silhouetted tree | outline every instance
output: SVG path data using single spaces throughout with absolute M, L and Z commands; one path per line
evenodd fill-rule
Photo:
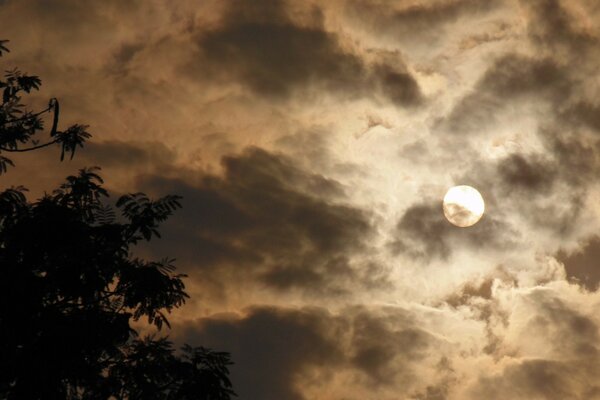
M 134 256 L 132 250 L 137 243 L 159 237 L 158 227 L 180 206 L 179 197 L 171 195 L 153 201 L 141 192 L 122 196 L 113 208 L 102 201 L 108 196 L 97 168 L 81 169 L 78 175 L 68 177 L 58 189 L 36 201 L 27 201 L 24 187 L 13 187 L 0 192 L 0 399 L 183 399 L 226 400 L 234 396 L 228 376 L 229 354 L 186 345 L 178 355 L 169 340 L 152 336 L 140 337 L 130 324 L 143 318 L 159 330 L 169 323 L 165 315 L 183 304 L 187 298 L 181 274 L 176 275 L 173 260 L 147 261 Z M 39 87 L 40 79 L 10 72 L 3 84 L 6 93 L 0 113 L 0 150 L 29 150 L 44 147 L 38 144 L 22 149 L 18 146 L 30 141 L 41 126 L 39 115 L 25 112 L 19 115 L 18 93 Z M 58 101 L 50 102 L 54 115 L 52 142 L 62 144 L 63 152 L 72 153 L 89 136 L 83 128 L 74 128 L 70 133 L 57 131 Z M 4 158 L 0 165 L 12 164 Z M 6 49 L 0 41 L 0 52 Z
M 0 108 L 0 174 L 5 173 L 9 165 L 14 166 L 12 160 L 2 155 L 4 153 L 28 152 L 56 144 L 61 147 L 61 162 L 67 153 L 73 158 L 77 147 L 82 147 L 84 142 L 91 136 L 86 130 L 87 126 L 76 124 L 63 131 L 58 130 L 59 108 L 59 101 L 53 97 L 45 109 L 35 112 L 26 109 L 21 102 L 23 93 L 28 94 L 33 90 L 39 90 L 41 82 L 38 76 L 28 75 L 23 73 L 17 69 L 7 70 L 4 76 L 5 80 L 0 80 L 0 89 L 2 93 L 2 104 Z M 52 124 L 49 134 L 49 140 L 41 144 L 35 135 L 44 129 L 44 121 L 41 117 L 47 113 L 53 113 Z M 6 46 L 7 40 L 0 40 L 0 56 L 5 52 L 9 51 Z

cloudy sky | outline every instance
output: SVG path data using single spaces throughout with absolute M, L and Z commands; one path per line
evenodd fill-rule
M 29 102 L 43 106 L 51 96 L 61 99 L 61 124 L 88 123 L 94 140 L 71 162 L 59 163 L 57 150 L 14 156 L 17 167 L 1 178 L 0 185 L 25 184 L 38 196 L 84 165 L 101 165 L 108 188 L 117 193 L 143 191 L 152 195 L 181 194 L 184 208 L 163 227 L 163 239 L 140 251 L 153 258 L 176 257 L 192 299 L 172 316 L 171 339 L 232 352 L 232 381 L 242 400 L 339 400 L 600 399 L 600 295 L 597 290 L 600 279 L 600 100 L 600 4 L 593 0 L 361 0 L 299 1 L 267 0 L 144 1 L 2 0 L 0 4 L 0 39 L 10 39 L 11 53 L 1 59 L 3 70 L 16 66 L 43 79 L 42 91 Z M 486 200 L 486 214 L 473 228 L 458 228 L 445 221 L 440 202 L 449 187 L 460 184 L 476 186 Z

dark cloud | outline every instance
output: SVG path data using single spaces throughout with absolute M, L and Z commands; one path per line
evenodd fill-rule
M 369 310 L 357 309 L 353 317 L 353 334 L 351 344 L 353 351 L 350 361 L 352 365 L 360 370 L 369 377 L 369 382 L 375 386 L 401 384 L 408 387 L 409 380 L 415 376 L 411 370 L 411 363 L 422 361 L 427 355 L 427 350 L 434 340 L 430 335 L 416 326 L 409 313 L 403 310 L 389 309 L 374 313 Z
M 538 152 L 524 153 L 515 152 L 498 159 L 479 158 L 471 161 L 468 169 L 454 180 L 458 182 L 468 182 L 483 193 L 486 205 L 486 215 L 492 215 L 501 222 L 507 213 L 515 212 L 534 229 L 543 228 L 558 234 L 566 234 L 574 231 L 581 224 L 580 217 L 584 208 L 586 193 L 595 178 L 591 172 L 597 170 L 595 149 L 590 145 L 568 137 L 561 139 L 561 135 L 549 136 L 544 144 L 546 149 Z M 554 201 L 548 201 L 554 195 Z
M 394 103 L 400 105 L 412 105 L 421 101 L 421 94 L 419 86 L 411 74 L 406 71 L 400 71 L 396 68 L 386 64 L 379 64 L 374 67 L 375 81 L 382 93 Z
M 504 356 L 504 349 L 502 345 L 503 339 L 502 335 L 499 335 L 496 329 L 496 325 L 500 323 L 505 327 L 509 326 L 509 321 L 510 313 L 498 306 L 498 300 L 494 289 L 498 283 L 511 287 L 518 287 L 518 280 L 514 273 L 506 269 L 503 265 L 499 265 L 492 272 L 481 278 L 465 283 L 454 292 L 441 301 L 439 306 L 446 304 L 454 308 L 463 307 L 468 308 L 475 318 L 485 323 L 486 342 L 482 349 L 483 353 L 501 357 Z
M 478 0 L 459 0 L 436 2 L 427 2 L 413 3 L 402 7 L 403 2 L 376 1 L 352 0 L 347 3 L 347 13 L 361 23 L 367 25 L 371 31 L 391 36 L 401 40 L 414 40 L 415 35 L 419 36 L 420 41 L 434 40 L 443 35 L 447 26 L 463 17 L 471 16 L 488 12 L 497 7 L 500 2 L 495 0 L 486 1 Z
M 494 281 L 492 278 L 487 278 L 481 282 L 475 283 L 466 283 L 458 292 L 453 294 L 446 299 L 446 303 L 454 307 L 461 306 L 467 304 L 474 298 L 489 300 L 492 298 L 492 288 Z
M 556 255 L 557 259 L 564 264 L 567 277 L 571 281 L 579 284 L 588 290 L 593 291 L 597 290 L 600 283 L 600 237 L 594 235 L 584 243 L 579 248 L 572 252 L 568 252 L 564 250 L 560 250 Z
M 145 49 L 147 43 L 140 41 L 136 42 L 129 42 L 123 43 L 114 51 L 112 60 L 109 61 L 106 68 L 109 73 L 126 76 L 130 71 L 130 65 L 135 56 Z
M 300 310 L 271 307 L 256 307 L 249 310 L 244 318 L 209 318 L 201 320 L 194 326 L 180 327 L 178 338 L 185 342 L 196 343 L 231 352 L 236 363 L 231 369 L 236 391 L 242 399 L 267 399 L 300 400 L 305 398 L 295 381 L 302 372 L 309 368 L 321 365 L 332 367 L 340 364 L 344 357 L 338 338 L 343 332 L 345 325 L 325 310 L 314 308 Z
M 585 192 L 572 192 L 567 194 L 563 200 L 550 203 L 551 204 L 537 204 L 534 202 L 530 205 L 521 209 L 520 212 L 530 220 L 532 226 L 547 229 L 559 235 L 568 235 L 576 233 L 576 229 L 581 226 L 582 221 L 581 217 L 584 210 Z
M 200 32 L 197 38 L 199 53 L 197 58 L 188 68 L 188 74 L 210 73 L 211 77 L 229 81 L 233 78 L 257 94 L 270 98 L 285 99 L 314 88 L 352 96 L 369 96 L 378 92 L 399 106 L 409 106 L 421 103 L 422 96 L 416 81 L 401 64 L 369 66 L 357 53 L 343 47 L 338 36 L 326 30 L 323 24 L 323 16 L 318 7 L 298 16 L 284 0 L 261 0 L 250 2 L 230 2 L 220 26 L 211 30 Z
M 448 400 L 452 389 L 458 381 L 458 379 L 455 374 L 455 370 L 453 369 L 451 361 L 447 357 L 443 356 L 440 360 L 436 367 L 438 379 L 438 382 L 434 383 L 430 381 L 423 391 L 417 393 L 413 396 L 414 400 Z
M 161 143 L 157 142 L 136 142 L 114 141 L 106 141 L 102 142 L 90 141 L 86 146 L 80 157 L 87 163 L 91 165 L 98 165 L 104 167 L 117 167 L 134 168 L 138 173 L 145 169 L 151 168 L 159 170 L 162 168 L 166 168 L 173 163 L 176 158 L 176 153 Z
M 397 252 L 408 252 L 412 255 L 428 258 L 439 256 L 445 258 L 449 256 L 451 249 L 447 241 L 446 236 L 451 233 L 451 228 L 441 212 L 441 204 L 430 203 L 428 204 L 414 205 L 408 208 L 400 220 L 397 225 L 398 240 L 392 243 L 392 249 Z M 409 240 L 416 241 L 417 250 L 413 249 L 409 246 Z M 419 250 L 419 244 L 423 247 Z
M 342 50 L 333 36 L 317 27 L 304 27 L 295 25 L 287 16 L 282 1 L 260 1 L 249 5 L 242 3 L 233 5 L 223 24 L 223 28 L 202 34 L 199 40 L 199 45 L 208 61 L 236 75 L 254 91 L 261 94 L 288 97 L 292 88 L 311 84 L 313 80 L 322 81 L 331 89 L 354 88 L 353 80 L 361 77 L 366 72 L 359 58 Z M 268 10 L 263 16 L 258 10 Z
M 312 379 L 323 388 L 332 384 L 332 371 L 353 373 L 373 390 L 401 382 L 406 394 L 423 383 L 414 381 L 413 367 L 428 356 L 428 350 L 437 339 L 418 327 L 412 315 L 405 310 L 392 307 L 367 308 L 360 306 L 346 308 L 338 314 L 333 314 L 322 308 L 308 307 L 298 308 L 266 307 L 249 308 L 243 316 L 218 315 L 178 327 L 177 341 L 197 343 L 231 352 L 236 364 L 232 368 L 232 379 L 241 398 L 293 400 L 305 399 L 301 384 Z
M 487 70 L 483 76 L 476 84 L 472 92 L 460 100 L 454 107 L 448 116 L 438 122 L 437 127 L 446 133 L 461 135 L 485 133 L 487 127 L 502 123 L 502 116 L 506 109 L 513 109 L 518 105 L 523 106 L 525 101 L 535 99 L 538 103 L 551 105 L 556 111 L 564 107 L 573 89 L 574 84 L 567 69 L 551 58 L 539 58 L 510 54 L 497 59 Z M 531 109 L 523 108 L 523 112 L 531 113 Z
M 579 128 L 586 127 L 595 132 L 600 133 L 600 106 L 596 102 L 585 99 L 580 99 L 562 112 L 559 117 L 565 124 L 574 128 Z
M 427 260 L 440 257 L 445 259 L 451 255 L 454 245 L 460 248 L 469 247 L 488 247 L 500 249 L 505 248 L 513 243 L 513 234 L 507 225 L 496 219 L 490 214 L 486 213 L 478 223 L 468 228 L 458 228 L 446 220 L 442 211 L 442 203 L 440 201 L 416 204 L 408 208 L 400 219 L 396 227 L 397 240 L 391 243 L 390 247 L 393 252 L 404 253 Z
M 530 192 L 546 193 L 551 189 L 557 174 L 556 166 L 553 162 L 544 159 L 538 155 L 525 156 L 520 154 L 512 154 L 498 163 L 498 172 L 503 184 L 510 190 L 520 190 Z
M 600 355 L 597 345 L 600 337 L 597 324 L 591 319 L 561 299 L 550 296 L 542 292 L 538 293 L 534 292 L 532 295 L 532 300 L 537 302 L 536 306 L 539 310 L 539 316 L 531 319 L 527 327 L 533 332 L 537 332 L 549 336 L 551 345 L 550 346 L 556 354 L 566 354 L 571 357 L 584 358 L 596 356 Z
M 65 160 L 62 164 L 58 162 L 60 151 L 55 148 L 45 151 L 24 153 L 14 159 L 18 167 L 8 175 L 8 183 L 25 182 L 31 187 L 37 190 L 47 191 L 61 183 L 64 177 L 74 174 L 79 168 L 98 166 L 102 168 L 101 174 L 109 187 L 120 183 L 121 179 L 128 174 L 132 177 L 142 174 L 158 173 L 167 174 L 173 169 L 173 164 L 177 157 L 177 152 L 161 143 L 157 142 L 123 141 L 116 140 L 102 141 L 90 140 L 82 149 L 78 149 L 73 160 Z M 136 190 L 129 187 L 129 191 Z M 118 196 L 113 192 L 115 198 Z M 32 181 L 31 177 L 36 177 Z
M 548 128 L 541 131 L 541 135 L 545 138 L 546 151 L 554 156 L 559 178 L 569 185 L 580 190 L 585 190 L 597 181 L 597 174 L 600 169 L 600 140 L 594 136 L 584 134 L 576 131 L 572 132 L 570 128 L 565 128 L 563 132 L 559 132 L 556 128 L 552 129 Z
M 374 264 L 352 262 L 352 256 L 367 250 L 368 239 L 373 232 L 368 212 L 342 204 L 345 197 L 344 188 L 337 182 L 298 168 L 287 158 L 254 147 L 239 155 L 223 158 L 224 177 L 206 176 L 195 182 L 149 176 L 140 181 L 141 188 L 150 192 L 177 193 L 184 197 L 184 208 L 165 225 L 165 238 L 175 238 L 162 240 L 151 248 L 155 253 L 172 252 L 187 266 L 211 271 L 218 275 L 220 269 L 234 271 L 240 278 L 249 276 L 277 289 L 301 288 L 308 291 L 343 292 L 348 284 L 366 286 L 384 284 L 385 272 Z
M 577 24 L 577 18 L 564 6 L 562 1 L 558 0 L 521 0 L 520 2 L 523 8 L 528 11 L 528 32 L 535 44 L 555 50 L 566 50 L 570 53 L 579 53 L 580 56 L 585 51 L 594 50 L 592 46 L 597 46 L 597 39 L 583 28 Z M 579 4 L 585 6 L 585 2 Z
M 585 370 L 577 364 L 553 360 L 536 359 L 527 360 L 508 366 L 499 376 L 482 378 L 473 392 L 473 398 L 501 399 L 506 398 L 541 398 L 551 400 L 558 400 L 582 398 L 579 394 L 580 388 L 577 383 L 581 377 L 587 375 Z

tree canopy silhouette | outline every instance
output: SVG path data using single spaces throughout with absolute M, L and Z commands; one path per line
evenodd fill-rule
M 150 241 L 159 236 L 158 228 L 180 205 L 180 197 L 171 195 L 153 201 L 142 193 L 127 194 L 118 199 L 115 207 L 105 204 L 108 193 L 97 167 L 80 170 L 77 175 L 69 176 L 60 187 L 36 201 L 28 201 L 23 187 L 11 187 L 0 193 L 0 399 L 183 399 L 226 400 L 235 395 L 228 377 L 229 354 L 185 345 L 178 354 L 167 337 L 141 336 L 132 326 L 132 321 L 145 320 L 159 330 L 169 324 L 166 314 L 184 303 L 187 297 L 183 281 L 184 275 L 176 273 L 173 260 L 147 261 L 133 255 L 133 247 L 141 241 Z M 0 151 L 30 151 L 56 143 L 62 145 L 62 154 L 73 153 L 89 136 L 84 127 L 77 125 L 62 132 L 57 130 L 58 101 L 52 100 L 46 112 L 52 111 L 54 119 L 50 134 L 51 140 L 44 145 L 34 142 L 33 135 L 42 129 L 40 114 L 21 110 L 19 93 L 37 89 L 41 82 L 38 78 L 11 71 L 0 84 L 4 89 L 3 106 L 0 110 Z M 0 171 L 13 162 L 0 157 Z M 0 41 L 0 53 L 8 50 Z
M 5 173 L 9 165 L 14 166 L 12 160 L 2 155 L 4 153 L 14 153 L 31 151 L 56 144 L 61 147 L 61 162 L 67 153 L 73 157 L 77 148 L 83 147 L 84 142 L 92 136 L 86 131 L 87 126 L 75 124 L 63 131 L 58 129 L 59 111 L 59 101 L 55 98 L 50 99 L 48 106 L 43 110 L 35 112 L 26 109 L 21 102 L 23 94 L 27 94 L 34 90 L 39 90 L 42 80 L 37 76 L 24 74 L 16 68 L 5 72 L 4 80 L 0 80 L 0 89 L 2 93 L 2 105 L 0 109 L 0 174 Z M 42 116 L 47 113 L 53 113 L 52 124 L 49 134 L 50 138 L 47 142 L 41 143 L 35 136 L 44 130 L 44 121 Z M 9 51 L 6 46 L 7 40 L 0 40 L 0 56 L 5 52 Z

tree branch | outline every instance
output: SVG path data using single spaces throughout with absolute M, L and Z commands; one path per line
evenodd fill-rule
M 59 139 L 56 139 L 52 141 L 41 145 L 40 145 L 24 149 L 13 149 L 2 147 L 0 147 L 0 151 L 13 152 L 26 152 L 30 151 L 35 150 L 49 146 L 53 144 L 58 143 Z
M 54 105 L 50 105 L 45 109 L 36 113 L 24 116 L 23 117 L 5 121 L 3 124 L 8 124 L 27 120 L 38 117 L 39 116 L 47 112 L 48 112 L 54 108 Z

